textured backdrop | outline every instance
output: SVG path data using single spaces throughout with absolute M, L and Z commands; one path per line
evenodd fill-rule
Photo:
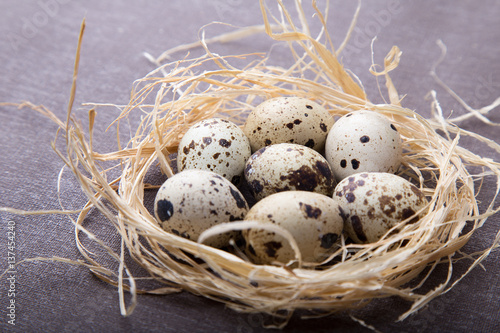
M 197 40 L 201 27 L 216 20 L 236 26 L 262 24 L 258 2 L 241 0 L 127 1 L 122 2 L 51 0 L 0 1 L 0 103 L 28 101 L 46 106 L 64 120 L 70 91 L 74 59 L 80 23 L 86 16 L 87 27 L 84 38 L 74 113 L 85 126 L 87 108 L 81 105 L 86 102 L 126 104 L 133 81 L 145 75 L 155 67 L 142 55 L 144 51 L 156 56 L 169 48 Z M 430 116 L 430 101 L 425 97 L 430 90 L 435 90 L 446 115 L 466 113 L 461 105 L 435 83 L 429 72 L 442 52 L 435 42 L 440 38 L 447 47 L 447 56 L 437 70 L 440 78 L 473 107 L 488 105 L 500 94 L 500 19 L 500 3 L 496 1 L 381 1 L 364 2 L 356 29 L 342 59 L 343 63 L 361 79 L 373 102 L 382 102 L 376 80 L 367 72 L 371 62 L 370 44 L 375 35 L 374 54 L 375 62 L 380 64 L 392 45 L 398 45 L 404 54 L 400 66 L 391 76 L 400 94 L 406 95 L 403 104 L 425 116 Z M 97 279 L 85 267 L 44 261 L 30 261 L 18 264 L 14 280 L 5 275 L 0 279 L 0 329 L 22 332 L 57 332 L 61 331 L 96 332 L 130 331 L 195 332 L 263 332 L 263 316 L 238 314 L 213 301 L 186 293 L 164 296 L 139 296 L 137 310 L 127 319 L 120 315 L 117 289 Z M 63 170 L 58 198 L 57 179 L 63 164 L 50 147 L 58 126 L 32 110 L 1 106 L 0 111 L 0 205 L 29 211 L 60 209 L 59 201 L 66 209 L 77 209 L 86 202 L 69 172 Z M 500 332 L 500 256 L 497 250 L 448 293 L 436 299 L 417 314 L 402 322 L 395 322 L 397 316 L 409 308 L 409 303 L 396 298 L 385 299 L 352 314 L 381 331 L 416 332 L 432 331 L 449 332 Z M 0 230 L 1 270 L 8 267 L 8 228 L 15 229 L 15 262 L 30 258 L 58 256 L 71 259 L 82 259 L 74 243 L 74 229 L 67 216 L 55 215 L 23 216 L 2 212 Z M 362 332 L 370 331 L 350 319 L 347 313 L 320 319 L 304 320 L 294 316 L 284 332 Z M 211 47 L 221 55 L 271 51 L 285 65 L 290 61 L 285 47 L 262 34 L 229 43 Z M 336 46 L 342 40 L 356 7 L 356 2 L 332 1 L 329 27 Z M 119 112 L 113 108 L 98 108 L 98 120 L 95 130 L 95 149 L 100 152 L 111 151 L 116 145 L 116 130 L 104 131 Z M 463 249 L 467 254 L 479 251 L 491 244 L 500 225 L 500 216 L 491 217 Z M 484 125 L 475 118 L 461 126 L 499 142 L 498 127 Z M 109 244 L 116 246 L 116 235 L 112 228 L 100 225 L 97 216 L 92 227 Z M 460 143 L 478 154 L 500 160 L 497 153 L 465 139 Z M 210 25 L 205 28 L 208 37 L 234 29 L 224 25 Z M 458 277 L 467 269 L 468 260 L 456 263 L 454 274 Z M 439 268 L 431 282 L 436 285 L 446 278 L 444 268 Z M 494 193 L 494 184 L 486 183 L 484 198 Z M 489 118 L 500 123 L 500 112 L 496 109 Z M 15 314 L 15 326 L 8 324 L 9 314 Z M 132 129 L 137 125 L 137 116 L 129 121 Z M 180 58 L 186 55 L 182 52 L 173 56 Z M 14 298 L 15 310 L 10 305 Z

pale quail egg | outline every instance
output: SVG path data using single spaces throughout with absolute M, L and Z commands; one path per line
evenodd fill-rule
M 338 203 L 330 197 L 318 193 L 301 191 L 288 191 L 274 194 L 267 197 L 255 204 L 246 215 L 245 220 L 251 220 L 263 223 L 273 223 L 290 232 L 297 244 L 304 262 L 321 262 L 338 249 L 338 240 L 343 229 L 343 222 Z M 243 231 L 248 255 L 251 260 L 258 264 L 271 264 L 274 260 L 285 264 L 295 258 L 295 252 L 286 239 L 281 235 L 262 229 L 254 228 Z
M 253 152 L 265 146 L 281 143 L 292 143 L 304 145 L 318 151 L 322 151 L 329 130 L 334 122 L 334 118 L 330 115 L 326 109 L 317 103 L 307 99 L 299 97 L 277 97 L 265 101 L 254 108 L 247 118 L 243 130 L 249 139 L 251 146 Z
M 249 186 L 256 199 L 259 200 L 271 194 L 283 191 L 296 190 L 300 190 L 321 193 L 327 195 L 331 195 L 336 184 L 334 176 L 328 163 L 322 155 L 313 149 L 301 145 L 288 143 L 282 143 L 261 148 L 250 157 L 246 164 L 244 175 Z
M 344 229 L 349 237 L 356 243 L 371 243 L 377 241 L 393 227 L 405 220 L 409 219 L 408 223 L 414 223 L 418 221 L 419 217 L 418 213 L 427 203 L 425 196 L 415 185 L 400 176 L 388 173 L 369 172 L 354 174 L 339 182 L 335 190 L 334 196 L 339 202 L 344 220 Z
M 216 118 L 213 118 L 201 121 L 192 126 L 185 134 L 181 140 L 178 148 L 177 165 L 179 171 L 190 169 L 197 169 L 213 171 L 232 181 L 234 184 L 238 184 L 243 172 L 245 164 L 251 153 L 250 147 L 248 139 L 240 128 L 232 122 L 224 119 Z
M 336 121 L 329 133 L 326 141 L 325 150 L 325 156 L 332 167 L 333 172 L 336 176 L 338 181 L 352 174 L 362 172 L 384 172 L 395 173 L 400 165 L 402 157 L 402 144 L 401 139 L 396 127 L 384 116 L 372 111 L 363 110 L 349 113 Z
M 201 233 L 215 224 L 243 219 L 248 210 L 248 204 L 237 188 L 227 179 L 213 172 L 204 170 L 186 170 L 176 174 L 165 181 L 157 193 L 154 205 L 154 214 L 164 230 L 189 239 L 196 241 Z M 206 244 L 216 247 L 221 247 L 227 244 L 232 234 L 221 234 L 208 239 Z

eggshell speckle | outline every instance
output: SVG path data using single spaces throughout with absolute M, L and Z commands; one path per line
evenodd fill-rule
M 326 109 L 317 103 L 301 97 L 277 97 L 265 101 L 254 108 L 247 118 L 243 130 L 249 139 L 253 153 L 262 147 L 280 143 L 291 143 L 300 144 L 321 151 L 324 147 L 327 134 L 334 122 L 334 118 L 330 115 Z
M 334 196 L 340 204 L 344 221 L 344 229 L 349 237 L 356 243 L 369 243 L 376 242 L 392 228 L 406 219 L 410 219 L 408 223 L 414 223 L 418 221 L 418 213 L 427 203 L 425 196 L 415 185 L 400 176 L 388 173 L 371 172 L 354 174 L 343 180 L 336 185 Z
M 334 176 L 328 163 L 323 156 L 313 149 L 298 144 L 282 143 L 261 148 L 250 157 L 246 164 L 244 174 L 246 180 L 256 199 L 259 200 L 271 194 L 283 191 L 298 190 L 322 193 L 326 195 L 331 195 L 336 184 Z
M 349 113 L 336 121 L 328 135 L 325 146 L 325 156 L 331 166 L 334 173 L 339 181 L 353 174 L 363 172 L 382 172 L 395 173 L 400 165 L 402 157 L 402 144 L 401 139 L 396 127 L 384 116 L 371 111 L 362 110 Z
M 288 191 L 271 195 L 260 201 L 252 207 L 244 219 L 275 224 L 290 232 L 296 241 L 302 256 L 302 260 L 306 262 L 320 262 L 324 260 L 336 250 L 343 227 L 343 222 L 337 202 L 330 197 L 316 193 L 301 191 Z M 249 257 L 257 264 L 270 264 L 275 261 L 286 263 L 295 258 L 295 253 L 289 243 L 283 236 L 262 229 L 254 228 L 243 232 Z
M 201 121 L 192 126 L 185 134 L 181 140 L 178 148 L 177 165 L 179 171 L 190 169 L 198 169 L 216 172 L 236 184 L 238 184 L 243 172 L 245 164 L 251 154 L 250 145 L 248 139 L 240 128 L 235 124 L 227 120 L 218 118 L 213 118 Z
M 249 208 L 243 196 L 235 186 L 227 179 L 213 172 L 204 170 L 185 170 L 167 179 L 160 188 L 156 196 L 154 207 L 155 216 L 164 230 L 189 239 L 196 241 L 201 233 L 215 224 L 243 219 Z M 221 247 L 227 244 L 232 234 L 221 234 L 208 239 L 206 244 L 216 247 Z

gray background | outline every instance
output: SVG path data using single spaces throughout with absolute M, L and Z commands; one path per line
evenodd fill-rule
M 213 21 L 221 21 L 237 26 L 262 24 L 258 2 L 241 0 L 129 1 L 122 2 L 50 0 L 4 1 L 0 1 L 0 102 L 20 102 L 26 100 L 45 106 L 64 119 L 69 95 L 78 33 L 82 18 L 86 16 L 87 26 L 84 38 L 74 113 L 86 126 L 87 108 L 80 105 L 85 102 L 105 102 L 126 105 L 133 82 L 154 68 L 141 53 L 146 52 L 156 55 L 172 47 L 196 40 L 201 27 Z M 439 75 L 466 101 L 475 107 L 487 105 L 500 95 L 500 65 L 499 61 L 500 5 L 499 1 L 380 1 L 364 2 L 357 28 L 342 60 L 362 81 L 372 102 L 382 102 L 375 80 L 368 72 L 370 64 L 370 41 L 376 34 L 375 61 L 380 64 L 392 45 L 398 45 L 403 52 L 401 64 L 392 76 L 400 94 L 406 95 L 403 104 L 425 116 L 430 115 L 430 101 L 424 97 L 434 88 L 446 114 L 462 115 L 465 110 L 428 75 L 432 65 L 441 55 L 435 40 L 440 39 L 447 45 L 448 54 L 438 70 Z M 8 284 L 4 276 L 0 282 L 0 330 L 24 332 L 162 331 L 167 332 L 259 332 L 265 319 L 262 315 L 238 314 L 218 303 L 186 293 L 167 296 L 139 296 L 136 311 L 126 319 L 120 315 L 116 288 L 100 281 L 83 267 L 53 262 L 35 261 L 19 264 L 16 277 L 16 327 L 7 324 Z M 57 190 L 57 176 L 63 165 L 50 146 L 58 127 L 35 111 L 0 106 L 1 153 L 0 158 L 0 205 L 25 210 L 59 209 Z M 381 331 L 416 332 L 432 331 L 449 332 L 500 332 L 500 310 L 499 253 L 495 252 L 483 263 L 484 269 L 477 268 L 448 293 L 436 299 L 417 314 L 400 323 L 393 322 L 410 306 L 407 302 L 394 298 L 378 301 L 352 314 Z M 73 226 L 67 217 L 58 215 L 20 216 L 2 212 L 0 236 L 1 269 L 7 266 L 6 226 L 8 221 L 16 222 L 16 261 L 29 258 L 59 256 L 71 259 L 82 259 L 74 243 Z M 267 51 L 273 46 L 272 53 L 278 63 L 288 64 L 287 49 L 263 34 L 221 45 L 213 45 L 213 50 L 223 55 Z M 284 332 L 369 331 L 342 313 L 322 319 L 301 320 L 295 315 Z M 340 44 L 355 9 L 355 2 L 332 1 L 329 27 L 336 46 Z M 99 108 L 94 140 L 97 152 L 114 150 L 116 133 L 114 129 L 105 132 L 106 127 L 119 113 L 114 108 Z M 462 250 L 470 254 L 491 244 L 500 226 L 500 215 L 489 219 Z M 60 197 L 65 208 L 79 208 L 86 202 L 68 171 L 63 176 Z M 498 128 L 471 119 L 461 126 L 499 142 Z M 104 224 L 95 223 L 90 227 L 110 244 L 116 246 L 115 232 Z M 479 154 L 500 160 L 500 155 L 465 138 L 461 144 Z M 446 278 L 443 267 L 438 269 L 426 289 L 434 287 Z M 230 26 L 210 25 L 206 30 L 208 36 L 230 31 Z M 465 272 L 469 262 L 464 260 L 457 263 L 454 270 L 455 278 Z M 487 199 L 494 191 L 494 184 L 487 180 L 482 198 Z M 489 118 L 500 123 L 500 113 L 496 109 Z M 137 116 L 130 119 L 131 128 L 137 125 Z

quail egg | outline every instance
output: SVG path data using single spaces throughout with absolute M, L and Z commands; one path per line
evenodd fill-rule
M 245 167 L 244 175 L 251 191 L 257 200 L 259 200 L 271 194 L 283 191 L 300 190 L 321 193 L 327 195 L 331 195 L 336 184 L 334 176 L 328 163 L 322 155 L 313 149 L 301 145 L 288 143 L 281 143 L 264 147 L 255 152 L 248 160 Z
M 164 230 L 189 239 L 196 241 L 201 233 L 215 224 L 243 219 L 249 208 L 246 201 L 235 185 L 225 178 L 213 172 L 204 170 L 186 170 L 176 174 L 165 181 L 160 188 L 155 198 L 154 209 L 155 216 Z M 235 236 L 230 234 L 221 234 L 208 239 L 206 244 L 216 247 L 221 247 L 227 244 L 230 237 Z
M 384 116 L 373 111 L 363 110 L 349 113 L 337 120 L 328 134 L 325 146 L 325 156 L 332 167 L 338 181 L 352 174 L 362 172 L 384 172 L 395 173 L 400 165 L 402 157 L 402 144 L 401 139 L 396 127 Z
M 178 148 L 177 165 L 179 171 L 190 169 L 198 169 L 216 172 L 236 184 L 238 184 L 243 172 L 245 164 L 251 153 L 250 147 L 248 139 L 240 128 L 232 122 L 221 118 L 211 118 L 199 122 L 193 125 L 185 134 L 181 140 Z
M 318 193 L 302 191 L 288 191 L 274 194 L 267 197 L 255 204 L 246 215 L 245 220 L 252 220 L 261 223 L 273 223 L 290 232 L 298 245 L 303 261 L 308 262 L 321 262 L 338 249 L 338 240 L 343 229 L 343 221 L 337 201 L 327 196 Z M 285 264 L 295 258 L 295 252 L 284 236 L 263 229 L 253 228 L 243 231 L 248 255 L 251 260 L 258 264 L 271 264 L 274 260 Z
M 347 235 L 356 243 L 369 243 L 376 242 L 392 228 L 403 221 L 408 219 L 408 223 L 416 223 L 419 218 L 418 212 L 425 207 L 427 203 L 425 196 L 417 187 L 407 180 L 395 174 L 375 172 L 353 174 L 338 183 L 335 189 L 334 197 L 339 203 L 344 221 L 344 229 Z
M 326 109 L 317 103 L 307 99 L 299 97 L 277 97 L 265 101 L 254 108 L 245 122 L 243 130 L 249 139 L 252 150 L 254 152 L 261 148 L 272 144 L 285 143 L 291 143 L 300 144 L 321 151 L 324 147 L 327 134 L 334 122 L 334 118 L 330 115 Z

